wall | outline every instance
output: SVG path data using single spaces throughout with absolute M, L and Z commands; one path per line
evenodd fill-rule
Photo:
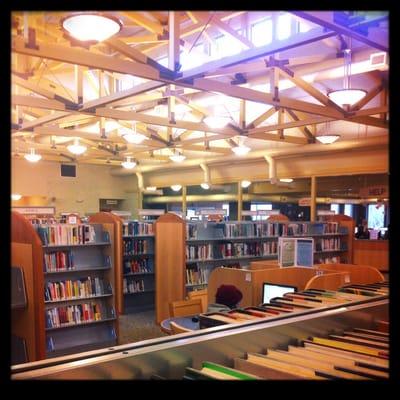
M 117 177 L 110 175 L 110 167 L 84 164 L 77 164 L 76 171 L 76 177 L 61 177 L 60 168 L 60 162 L 42 161 L 36 164 L 30 163 L 23 159 L 12 159 L 11 170 L 11 192 L 20 194 L 24 196 L 32 196 L 36 199 L 40 196 L 44 196 L 43 205 L 56 206 L 56 213 L 63 212 L 78 212 L 82 215 L 88 213 L 94 213 L 99 211 L 99 199 L 123 199 L 122 206 L 124 210 L 131 211 L 135 217 L 138 200 L 137 191 L 137 180 L 135 175 Z M 24 197 L 19 201 L 12 201 L 12 206 L 24 205 Z M 40 205 L 37 203 L 29 205 Z

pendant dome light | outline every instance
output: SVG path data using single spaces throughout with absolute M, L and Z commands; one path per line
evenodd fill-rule
M 72 153 L 72 154 L 79 155 L 83 154 L 87 149 L 87 147 L 79 143 L 79 138 L 75 138 L 73 144 L 67 146 L 68 151 Z
M 61 21 L 62 27 L 68 34 L 68 35 L 77 40 L 84 42 L 94 41 L 99 42 L 106 40 L 118 33 L 122 28 L 122 23 L 117 18 L 107 15 L 95 12 L 86 12 L 82 13 L 77 13 L 68 16 Z
M 123 168 L 128 169 L 132 169 L 136 166 L 136 162 L 135 161 L 131 161 L 131 157 L 129 156 L 128 155 L 126 161 L 122 162 L 121 164 Z
M 42 157 L 42 156 L 36 153 L 34 148 L 31 148 L 30 151 L 30 153 L 24 155 L 24 158 L 28 161 L 34 163 L 38 162 Z
M 246 138 L 243 136 L 239 136 L 238 139 L 238 145 L 232 148 L 232 150 L 235 154 L 239 156 L 243 156 L 247 154 L 251 149 L 243 144 Z

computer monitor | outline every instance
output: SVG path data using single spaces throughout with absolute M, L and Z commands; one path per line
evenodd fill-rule
M 262 303 L 269 303 L 270 300 L 275 297 L 280 297 L 284 294 L 290 292 L 295 292 L 297 291 L 297 287 L 288 285 L 277 284 L 273 284 L 266 282 L 263 283 Z

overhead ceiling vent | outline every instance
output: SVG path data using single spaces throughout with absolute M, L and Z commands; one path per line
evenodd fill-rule
M 387 53 L 385 52 L 381 52 L 377 53 L 374 53 L 370 55 L 370 65 L 373 66 L 377 66 L 381 65 L 382 66 L 386 66 L 387 62 Z

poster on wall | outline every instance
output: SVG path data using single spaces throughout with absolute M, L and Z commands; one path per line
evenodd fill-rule
M 278 259 L 280 267 L 290 267 L 294 266 L 303 267 L 313 267 L 314 243 L 313 238 L 288 238 L 280 237 L 278 240 Z

